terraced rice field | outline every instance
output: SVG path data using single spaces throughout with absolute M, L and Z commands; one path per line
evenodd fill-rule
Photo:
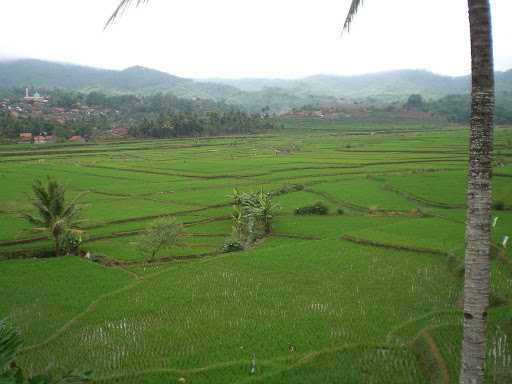
M 457 383 L 461 335 L 461 311 L 462 279 L 459 268 L 463 258 L 467 136 L 464 129 L 426 130 L 377 133 L 362 129 L 354 134 L 320 127 L 313 133 L 292 133 L 247 137 L 149 141 L 48 147 L 0 146 L 0 290 L 0 318 L 9 317 L 20 327 L 26 340 L 20 361 L 29 368 L 42 369 L 51 361 L 60 366 L 95 369 L 97 383 L 174 383 L 183 378 L 188 383 Z M 31 208 L 30 188 L 34 179 L 49 175 L 68 184 L 69 197 L 88 190 L 82 201 L 87 236 L 84 247 L 102 261 L 94 262 L 79 257 L 33 258 L 25 257 L 51 253 L 51 241 L 31 231 L 18 214 Z M 496 247 L 492 270 L 493 304 L 490 314 L 487 378 L 489 383 L 506 383 L 512 371 L 512 261 L 510 252 Z M 301 184 L 304 189 L 274 195 L 279 207 L 272 234 L 247 251 L 222 254 L 222 245 L 231 233 L 231 189 L 278 191 L 291 184 Z M 497 245 L 505 235 L 512 235 L 512 129 L 501 128 L 496 131 L 496 151 L 500 159 L 493 183 L 495 197 L 506 206 L 493 214 L 500 217 L 492 235 Z M 159 216 L 177 216 L 187 231 L 178 246 L 149 264 L 137 250 L 137 235 L 150 221 Z M 331 208 L 327 216 L 295 216 L 294 209 L 320 201 Z

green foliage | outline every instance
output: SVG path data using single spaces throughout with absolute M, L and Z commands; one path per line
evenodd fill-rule
M 226 253 L 235 252 L 240 251 L 244 249 L 244 247 L 239 241 L 231 239 L 230 239 L 226 241 L 223 246 L 223 252 Z
M 10 114 L 4 111 L 0 111 L 0 137 L 3 137 L 17 139 L 21 133 L 31 133 L 35 136 L 37 135 L 50 134 L 55 132 L 59 129 L 60 125 L 40 118 L 31 118 L 21 119 L 12 117 Z
M 148 255 L 150 260 L 154 260 L 160 252 L 167 250 L 177 245 L 179 238 L 183 235 L 184 231 L 183 225 L 177 221 L 177 219 L 173 217 L 165 217 L 153 221 L 148 225 L 139 239 L 138 244 L 138 249 L 144 254 Z
M 469 94 L 454 94 L 442 97 L 429 103 L 427 109 L 431 112 L 438 115 L 446 117 L 450 121 L 458 123 L 468 123 L 470 119 L 470 112 L 471 98 Z M 512 124 L 512 92 L 508 91 L 496 93 L 495 118 L 496 124 Z
M 61 251 L 68 255 L 79 255 L 81 246 L 83 241 L 82 236 L 82 231 L 80 230 L 67 228 L 62 234 L 59 239 L 59 247 Z
M 321 202 L 318 202 L 310 206 L 301 207 L 296 209 L 295 210 L 295 214 L 298 215 L 324 215 L 328 214 L 329 210 L 329 209 L 325 204 Z M 338 212 L 339 214 L 339 209 Z
M 78 251 L 81 241 L 79 237 L 79 222 L 80 209 L 77 203 L 78 199 L 84 194 L 80 194 L 71 201 L 67 202 L 65 197 L 66 189 L 63 184 L 55 180 L 48 178 L 45 185 L 41 180 L 37 180 L 33 183 L 32 188 L 35 199 L 33 205 L 36 211 L 34 214 L 24 213 L 22 215 L 34 228 L 34 230 L 47 232 L 53 237 L 55 244 L 55 251 L 57 256 L 67 251 Z
M 241 192 L 236 188 L 233 193 L 233 231 L 241 244 L 248 245 L 252 244 L 255 240 L 271 233 L 272 229 L 272 222 L 278 205 L 273 203 L 271 193 L 264 192 L 261 190 L 258 192 Z
M 288 193 L 292 192 L 296 192 L 304 190 L 304 185 L 300 184 L 286 184 L 274 193 L 274 195 L 279 195 Z
M 493 210 L 502 211 L 505 209 L 505 203 L 502 201 L 494 201 L 492 205 Z
M 409 96 L 406 103 L 404 104 L 404 108 L 409 111 L 425 111 L 427 106 L 422 96 L 418 94 L 414 94 Z
M 134 125 L 130 129 L 130 135 L 137 137 L 170 138 L 176 137 L 193 136 L 261 132 L 273 128 L 273 124 L 268 120 L 263 120 L 257 115 L 253 115 L 234 109 L 223 110 L 219 108 L 220 112 L 211 112 L 203 113 L 198 110 L 183 112 L 161 112 L 157 118 L 148 118 L 144 117 L 142 121 Z M 195 105 L 193 108 L 198 109 Z
M 22 343 L 20 334 L 17 329 L 8 324 L 6 320 L 0 320 L 0 379 L 9 368 L 10 364 L 14 361 L 17 351 Z
M 80 135 L 87 138 L 108 136 L 112 127 L 120 126 L 129 128 L 130 135 L 137 137 L 167 138 L 209 135 L 252 133 L 264 132 L 275 128 L 272 120 L 264 115 L 249 113 L 236 106 L 210 100 L 202 99 L 191 100 L 177 97 L 171 94 L 156 94 L 147 96 L 123 95 L 108 95 L 98 92 L 86 94 L 59 90 L 50 90 L 46 92 L 51 96 L 50 103 L 41 107 L 44 118 L 33 118 L 29 115 L 15 118 L 9 113 L 0 110 L 0 136 L 16 140 L 20 133 L 47 134 L 56 134 L 58 139 L 64 139 L 74 135 Z M 55 113 L 50 107 L 63 108 L 67 111 L 74 109 L 78 110 L 72 120 L 68 120 L 64 125 L 47 121 L 55 117 Z M 19 97 L 12 95 L 9 99 L 14 106 L 19 102 Z M 94 112 L 80 112 L 80 107 L 88 106 Z
M 18 367 L 15 361 L 18 351 L 22 343 L 22 339 L 19 331 L 4 320 L 0 320 L 0 383 L 5 384 L 78 384 L 89 383 L 92 378 L 92 371 L 87 371 L 83 372 L 75 370 L 67 371 L 60 370 L 50 365 L 41 373 L 37 374 L 31 373 L 27 375 L 22 368 Z

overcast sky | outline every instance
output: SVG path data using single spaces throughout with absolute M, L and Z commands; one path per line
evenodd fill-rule
M 150 0 L 149 5 L 129 9 L 112 27 L 103 32 L 103 25 L 120 0 L 0 0 L 0 57 L 25 57 L 45 59 L 116 69 L 140 65 L 162 70 L 182 77 L 199 78 L 224 77 L 230 78 L 251 77 L 295 78 L 319 73 L 340 74 L 355 74 L 406 68 L 420 68 L 443 74 L 460 75 L 470 73 L 469 30 L 467 15 L 467 0 L 366 0 L 348 35 L 341 36 L 340 32 L 350 0 L 188 0 L 184 1 Z M 512 0 L 492 0 L 496 70 L 512 69 Z

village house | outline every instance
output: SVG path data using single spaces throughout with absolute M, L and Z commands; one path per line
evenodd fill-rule
M 47 138 L 45 136 L 41 135 L 38 135 L 33 138 L 34 145 L 35 144 L 42 144 L 47 143 Z
M 40 135 L 42 134 L 35 136 L 33 139 L 34 144 L 44 144 L 53 142 L 56 140 L 56 136 L 54 135 Z
M 19 137 L 18 144 L 28 144 L 32 143 L 33 139 L 33 137 L 32 133 L 20 133 Z
M 129 132 L 128 128 L 122 127 L 118 127 L 120 128 L 112 128 L 111 132 L 112 136 L 117 137 L 119 138 L 128 136 Z
M 71 137 L 67 140 L 70 142 L 79 143 L 84 143 L 87 141 L 83 137 L 79 135 L 76 135 Z

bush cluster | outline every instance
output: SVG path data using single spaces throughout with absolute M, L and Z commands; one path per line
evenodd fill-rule
M 306 206 L 295 209 L 295 214 L 298 215 L 324 215 L 328 214 L 329 209 L 326 205 L 321 202 L 318 202 L 310 206 Z
M 492 205 L 493 210 L 502 211 L 505 209 L 505 203 L 502 201 L 494 201 Z
M 291 192 L 295 192 L 304 190 L 304 185 L 300 184 L 286 184 L 274 193 L 274 195 L 279 195 Z
M 275 210 L 279 207 L 272 202 L 272 194 L 262 190 L 258 192 L 241 192 L 235 189 L 233 195 L 233 230 L 235 238 L 244 246 L 250 245 L 260 238 L 271 233 L 272 229 L 272 222 Z
M 238 241 L 236 240 L 230 239 L 225 242 L 223 246 L 223 252 L 226 253 L 235 252 L 240 251 L 244 249 L 243 245 Z

